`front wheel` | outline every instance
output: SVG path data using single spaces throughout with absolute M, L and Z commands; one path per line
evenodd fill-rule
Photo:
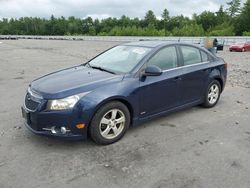
M 209 108 L 210 108 L 216 105 L 219 100 L 221 92 L 221 87 L 220 83 L 216 80 L 215 80 L 211 82 L 208 87 L 205 97 L 205 102 L 203 104 L 204 107 Z
M 90 132 L 91 138 L 98 144 L 102 144 L 104 145 L 111 144 L 117 141 L 122 138 L 130 124 L 130 114 L 128 108 L 123 103 L 116 101 L 114 101 L 106 104 L 99 109 L 94 116 L 92 122 L 91 121 Z

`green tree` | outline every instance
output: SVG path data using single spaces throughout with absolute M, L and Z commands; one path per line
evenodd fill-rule
M 90 17 L 88 17 L 82 21 L 83 25 L 83 34 L 90 34 L 91 32 L 91 35 L 95 35 L 95 31 L 93 19 Z
M 227 3 L 228 7 L 229 6 L 227 10 L 230 17 L 234 17 L 238 15 L 239 14 L 241 9 L 240 8 L 241 4 L 240 0 L 232 0 L 228 2 Z
M 232 25 L 227 22 L 220 24 L 210 30 L 210 32 L 209 30 L 207 34 L 210 36 L 234 36 L 235 34 L 233 25 Z
M 212 28 L 216 26 L 218 23 L 218 19 L 217 21 L 215 13 L 209 11 L 206 11 L 202 12 L 198 17 L 197 15 L 197 20 L 196 20 L 198 24 L 201 24 L 205 31 L 207 31 Z
M 235 30 L 237 35 L 242 35 L 244 31 L 245 33 L 250 32 L 250 26 L 249 22 L 250 18 L 250 0 L 247 0 L 242 9 L 242 12 L 241 13 L 236 20 L 235 25 Z
M 243 36 L 250 36 L 250 31 L 248 32 L 243 32 Z
M 221 24 L 229 21 L 229 19 L 226 11 L 225 11 L 223 6 L 221 5 L 219 9 L 216 13 L 217 24 Z
M 250 26 L 249 22 L 250 14 L 250 0 L 247 0 L 240 12 L 239 9 L 239 1 L 233 0 L 228 3 L 229 7 L 226 11 L 221 5 L 217 12 L 213 12 L 205 11 L 200 14 L 193 14 L 192 18 L 185 17 L 181 15 L 170 17 L 167 8 L 163 11 L 161 20 L 157 20 L 153 11 L 149 10 L 143 19 L 135 18 L 130 18 L 124 15 L 119 18 L 96 19 L 94 20 L 90 17 L 83 19 L 77 18 L 73 16 L 67 18 L 61 17 L 56 17 L 52 15 L 49 19 L 33 17 L 10 18 L 8 19 L 4 18 L 0 19 L 0 34 L 11 35 L 11 34 L 22 35 L 103 35 L 126 36 L 194 36 L 211 35 L 218 36 L 225 35 L 223 36 L 236 35 L 249 35 L 250 31 Z
M 157 20 L 155 15 L 153 11 L 151 10 L 149 10 L 146 14 L 144 19 L 145 23 L 145 26 L 155 27 L 156 25 Z
M 165 8 L 162 14 L 162 18 L 164 22 L 164 28 L 165 36 L 167 36 L 167 23 L 168 25 L 170 18 L 169 13 L 170 12 L 166 9 Z
M 170 18 L 168 25 L 169 30 L 171 31 L 175 28 L 181 28 L 188 24 L 190 21 L 191 20 L 187 17 L 185 17 L 182 15 L 178 16 L 175 16 Z
M 184 25 L 182 28 L 174 28 L 172 33 L 173 33 L 174 36 L 203 36 L 205 33 L 203 28 L 202 25 L 199 25 L 195 23 L 191 24 Z
M 118 20 L 118 25 L 122 27 L 126 27 L 131 26 L 131 22 L 130 18 L 124 15 Z
M 118 20 L 115 18 L 110 17 L 105 19 L 104 19 L 100 22 L 101 32 L 102 33 L 109 33 L 109 31 L 113 30 L 111 29 L 118 25 Z

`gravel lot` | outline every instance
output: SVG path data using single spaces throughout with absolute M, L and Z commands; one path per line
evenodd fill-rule
M 217 106 L 211 109 L 204 109 L 200 107 L 196 107 L 158 118 L 136 127 L 130 129 L 122 140 L 112 145 L 106 146 L 97 146 L 92 141 L 70 142 L 51 139 L 34 135 L 25 128 L 21 116 L 20 108 L 22 104 L 26 88 L 33 79 L 55 70 L 82 63 L 96 54 L 116 44 L 111 42 L 61 41 L 18 40 L 16 41 L 0 41 L 0 91 L 1 95 L 0 106 L 0 187 L 80 187 L 175 187 L 189 188 L 198 187 L 212 188 L 219 187 L 250 187 L 250 52 L 242 53 L 230 53 L 227 48 L 224 52 L 219 52 L 219 56 L 223 57 L 229 64 L 229 74 L 226 88 Z

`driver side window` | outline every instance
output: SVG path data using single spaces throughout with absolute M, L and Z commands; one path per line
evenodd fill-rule
M 177 66 L 177 56 L 176 49 L 173 45 L 172 47 L 167 47 L 163 49 L 162 49 L 158 52 L 148 61 L 148 65 L 153 65 L 157 66 L 163 70 L 167 70 L 169 69 L 176 68 Z

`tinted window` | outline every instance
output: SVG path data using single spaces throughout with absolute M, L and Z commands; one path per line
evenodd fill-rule
M 201 59 L 200 50 L 196 48 L 188 46 L 181 46 L 181 48 L 184 60 L 184 65 L 190 65 L 194 64 L 201 63 Z
M 201 51 L 202 61 L 202 62 L 206 62 L 210 60 L 209 59 L 208 54 L 203 51 Z
M 177 67 L 177 59 L 176 48 L 174 47 L 167 47 L 161 50 L 150 59 L 148 63 L 150 65 L 155 65 L 162 69 L 162 70 L 166 70 Z

